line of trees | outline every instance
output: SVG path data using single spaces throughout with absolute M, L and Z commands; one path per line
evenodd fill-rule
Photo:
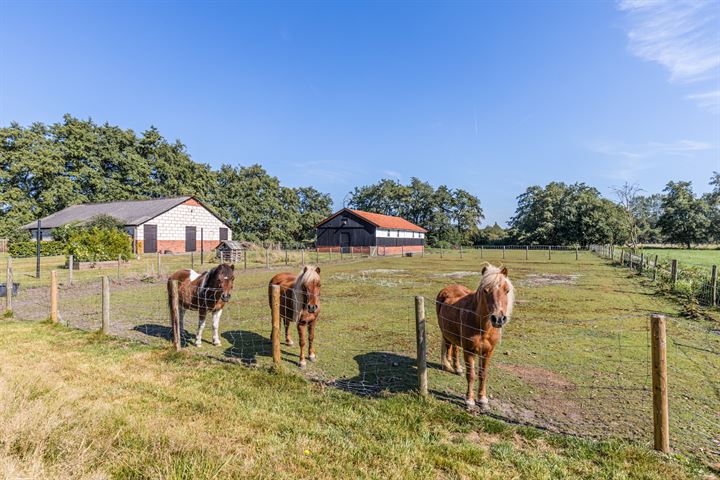
M 26 128 L 16 123 L 0 129 L 0 238 L 18 239 L 25 235 L 17 227 L 71 205 L 80 203 L 163 197 L 192 194 L 211 205 L 219 215 L 228 221 L 237 240 L 296 242 L 312 240 L 315 234 L 314 225 L 331 212 L 332 202 L 331 197 L 311 187 L 291 188 L 283 186 L 277 178 L 269 175 L 261 166 L 236 167 L 224 165 L 218 170 L 192 160 L 181 142 L 168 142 L 154 126 L 141 134 L 107 124 L 99 125 L 90 120 L 82 120 L 66 115 L 61 122 L 50 125 L 35 123 Z
M 25 128 L 16 123 L 0 129 L 0 238 L 19 239 L 28 233 L 19 231 L 19 226 L 77 203 L 164 197 L 192 194 L 209 204 L 229 223 L 236 239 L 260 242 L 311 242 L 315 236 L 314 226 L 331 213 L 332 203 L 330 196 L 311 187 L 288 188 L 258 165 L 244 166 L 223 165 L 217 170 L 191 159 L 182 142 L 168 142 L 154 126 L 141 134 L 107 124 L 100 125 L 66 115 L 61 122 L 50 125 L 38 123 Z M 720 175 L 716 171 L 710 181 L 713 191 L 698 198 L 689 182 L 669 182 L 662 193 L 645 196 L 637 185 L 627 184 L 614 190 L 620 201 L 615 202 L 603 197 L 597 189 L 583 183 L 567 184 L 555 181 L 545 186 L 531 186 L 517 198 L 517 207 L 507 229 L 496 225 L 480 228 L 484 216 L 480 200 L 470 192 L 441 185 L 437 188 L 415 177 L 407 184 L 385 179 L 373 184 L 355 188 L 349 195 L 348 207 L 374 212 L 400 216 L 429 230 L 428 243 L 436 245 L 506 244 L 511 243 L 582 245 L 597 243 L 674 243 L 687 245 L 708 242 L 720 242 Z

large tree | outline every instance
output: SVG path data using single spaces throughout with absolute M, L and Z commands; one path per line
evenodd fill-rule
M 665 195 L 662 201 L 662 214 L 658 220 L 658 224 L 667 241 L 674 243 L 681 243 L 691 248 L 692 243 L 700 243 L 708 239 L 709 228 L 708 209 L 706 203 L 695 197 L 692 188 L 691 182 L 682 181 L 674 182 L 670 181 L 664 189 Z

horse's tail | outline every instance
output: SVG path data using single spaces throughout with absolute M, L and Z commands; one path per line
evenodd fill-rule
M 170 320 L 173 343 L 177 345 L 180 341 L 179 334 L 179 313 L 177 308 L 174 308 L 178 305 L 179 299 L 175 299 L 174 294 L 173 284 L 174 278 L 169 278 L 167 283 L 168 297 L 168 304 L 170 312 Z

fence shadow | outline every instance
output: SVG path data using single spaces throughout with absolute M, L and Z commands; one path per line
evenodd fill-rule
M 339 389 L 363 396 L 375 396 L 387 393 L 402 393 L 417 390 L 417 371 L 415 358 L 390 352 L 374 351 L 357 355 L 353 358 L 358 366 L 358 374 L 350 378 L 341 378 L 333 380 L 330 385 Z
M 271 340 L 257 333 L 243 330 L 230 330 L 222 333 L 221 335 L 230 345 L 223 353 L 223 357 L 237 359 L 242 363 L 248 365 L 253 365 L 257 364 L 257 356 L 268 357 L 272 355 L 272 349 Z

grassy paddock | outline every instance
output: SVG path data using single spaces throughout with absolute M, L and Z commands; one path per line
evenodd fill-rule
M 687 264 L 709 268 L 713 265 L 720 265 L 720 248 L 708 249 L 692 249 L 670 248 L 656 248 L 646 247 L 638 251 L 653 258 L 654 255 L 658 255 L 659 261 L 669 262 L 672 259 L 677 259 L 680 265 Z
M 296 375 L 222 364 L 195 355 L 177 354 L 128 340 L 112 339 L 42 323 L 4 321 L 0 326 L 4 344 L 0 352 L 0 471 L 4 478 L 120 478 L 124 479 L 299 478 L 462 478 L 467 479 L 548 478 L 624 478 L 671 479 L 698 478 L 709 473 L 702 466 L 677 456 L 664 457 L 641 447 L 617 441 L 594 442 L 506 424 L 485 416 L 471 415 L 446 402 L 430 399 L 423 401 L 408 393 L 371 399 L 304 381 Z
M 647 281 L 583 251 L 575 261 L 575 252 L 553 252 L 549 261 L 546 251 L 530 251 L 528 261 L 524 251 L 507 251 L 504 261 L 500 250 L 485 250 L 481 260 L 479 251 L 455 251 L 410 258 L 356 259 L 350 262 L 322 265 L 323 294 L 317 344 L 319 361 L 302 374 L 326 386 L 356 394 L 408 393 L 416 388 L 413 296 L 426 296 L 431 390 L 434 396 L 461 405 L 465 379 L 438 370 L 440 339 L 434 312 L 434 297 L 443 286 L 455 282 L 476 288 L 483 262 L 506 263 L 517 288 L 518 302 L 513 320 L 507 326 L 490 373 L 491 416 L 562 432 L 597 438 L 626 438 L 648 445 L 652 437 L 648 317 L 654 311 L 676 318 L 678 306 L 670 300 L 654 293 Z M 716 414 L 720 407 L 717 378 L 711 374 L 720 368 L 718 325 L 710 320 L 690 321 L 675 318 L 668 323 L 672 436 L 674 448 L 700 458 L 712 458 L 718 454 L 718 446 L 712 441 L 720 435 Z M 237 276 L 235 294 L 221 321 L 222 345 L 216 348 L 206 342 L 200 351 L 223 359 L 263 368 L 270 366 L 269 319 L 266 284 L 274 271 L 250 270 Z M 169 333 L 164 282 L 125 281 L 113 283 L 111 332 L 166 346 Z M 100 328 L 100 284 L 96 281 L 60 289 L 60 317 L 70 326 L 91 330 Z M 16 302 L 16 317 L 26 319 L 47 318 L 47 289 L 24 290 Z M 283 346 L 283 358 L 289 372 L 297 372 L 297 347 Z M 194 335 L 196 314 L 189 313 L 186 328 Z

